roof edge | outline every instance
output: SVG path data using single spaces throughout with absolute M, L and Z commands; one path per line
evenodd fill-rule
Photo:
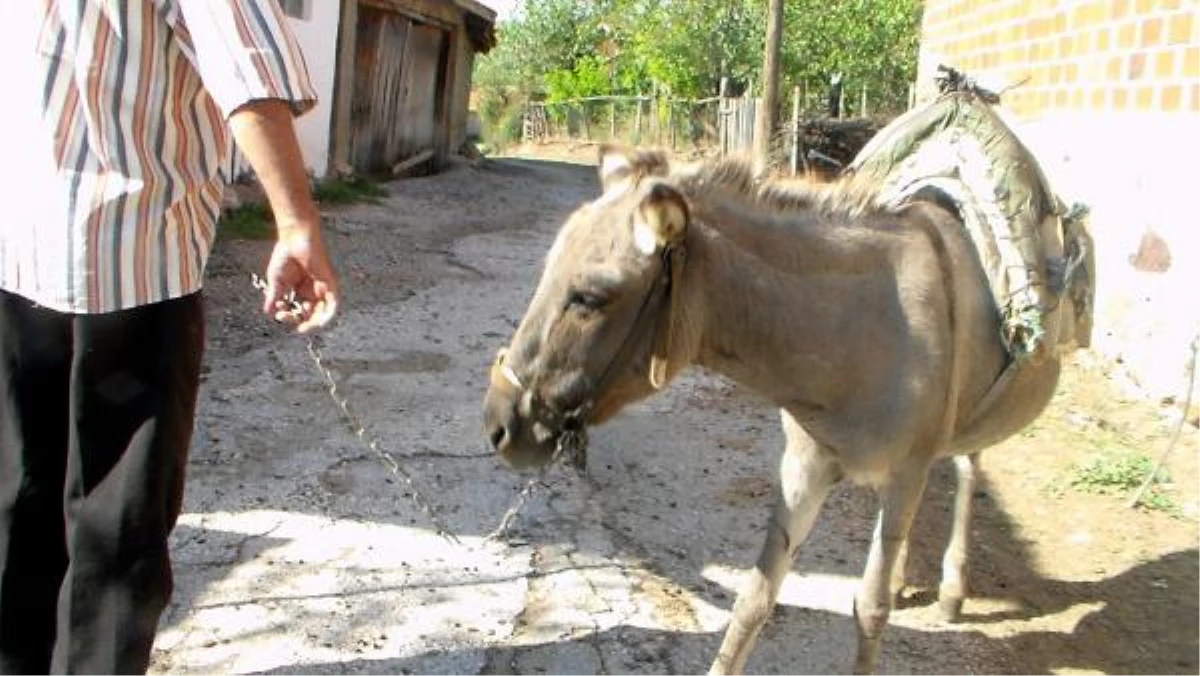
M 497 16 L 496 11 L 475 0 L 453 0 L 453 2 L 465 11 L 469 12 L 493 24 L 496 22 Z

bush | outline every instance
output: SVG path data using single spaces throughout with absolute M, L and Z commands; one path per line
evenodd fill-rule
M 523 136 L 524 106 L 517 98 L 503 91 L 488 90 L 480 93 L 479 115 L 480 115 L 482 141 L 495 151 L 504 149 L 521 141 Z

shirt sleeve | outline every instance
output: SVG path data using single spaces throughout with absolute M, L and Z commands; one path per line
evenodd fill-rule
M 190 44 L 192 57 L 206 88 L 226 118 L 240 107 L 255 100 L 274 99 L 289 102 L 295 115 L 301 115 L 315 106 L 317 99 L 302 52 L 287 20 L 276 0 L 176 0 L 182 25 L 177 26 Z

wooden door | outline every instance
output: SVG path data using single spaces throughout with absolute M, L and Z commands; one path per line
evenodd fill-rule
M 444 143 L 445 91 L 449 40 L 446 31 L 440 27 L 414 20 L 402 14 L 361 4 L 358 13 L 354 84 L 350 121 L 351 127 L 350 163 L 356 171 L 371 174 L 389 172 L 395 164 L 427 150 L 441 154 L 439 144 Z

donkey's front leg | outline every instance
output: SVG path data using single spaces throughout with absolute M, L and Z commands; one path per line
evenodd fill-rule
M 939 605 L 942 616 L 946 621 L 955 622 L 959 619 L 964 599 L 967 593 L 968 557 L 973 496 L 977 477 L 979 453 L 954 457 L 957 483 L 951 533 L 943 558 L 942 577 L 939 589 Z
M 789 570 L 799 546 L 807 536 L 824 501 L 839 478 L 840 471 L 833 457 L 801 432 L 793 434 L 785 419 L 785 432 L 789 432 L 789 441 L 782 458 L 780 480 L 765 542 L 757 563 L 737 597 L 720 651 L 710 670 L 712 674 L 742 673 L 760 630 L 772 611 L 782 580 Z
M 894 474 L 887 485 L 880 489 L 880 512 L 861 585 L 854 602 L 854 613 L 858 635 L 858 651 L 855 664 L 855 673 L 872 673 L 876 666 L 884 630 L 887 624 L 893 601 L 893 571 L 906 540 L 925 486 L 927 466 L 904 468 Z

